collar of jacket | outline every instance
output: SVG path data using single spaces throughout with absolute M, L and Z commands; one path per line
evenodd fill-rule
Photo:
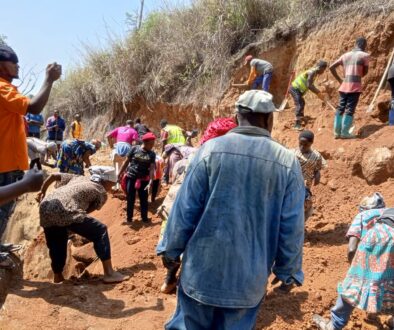
M 261 128 L 254 126 L 239 126 L 229 131 L 231 132 L 228 133 L 234 133 L 246 135 L 255 136 L 260 136 L 269 137 L 270 139 L 271 136 L 269 131 L 263 128 Z

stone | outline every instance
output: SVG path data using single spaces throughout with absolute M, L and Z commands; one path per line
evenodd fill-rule
M 382 147 L 369 150 L 364 154 L 361 163 L 361 168 L 363 176 L 369 184 L 380 184 L 386 181 L 390 177 L 394 177 L 394 152 L 387 147 Z
M 89 243 L 82 246 L 78 247 L 71 246 L 71 254 L 73 258 L 77 261 L 82 262 L 86 264 L 89 264 L 93 262 L 97 257 L 95 252 L 93 248 L 93 243 Z

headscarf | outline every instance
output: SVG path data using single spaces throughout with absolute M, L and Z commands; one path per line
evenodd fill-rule
M 383 196 L 378 192 L 376 192 L 371 196 L 367 197 L 369 196 L 363 198 L 360 203 L 359 208 L 360 212 L 362 211 L 374 209 L 385 208 L 385 204 Z
M 202 145 L 209 140 L 226 134 L 229 131 L 237 126 L 233 119 L 234 118 L 220 118 L 208 124 L 208 126 L 203 135 L 200 141 L 200 145 Z

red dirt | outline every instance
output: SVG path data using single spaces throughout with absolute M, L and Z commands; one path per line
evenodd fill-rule
M 279 75 L 273 83 L 276 92 L 283 90 L 280 81 L 286 86 L 290 61 L 296 52 L 299 56 L 295 68 L 302 69 L 320 57 L 332 60 L 349 48 L 354 37 L 365 33 L 373 45 L 371 67 L 366 81 L 369 85 L 361 100 L 356 117 L 357 128 L 363 127 L 361 140 L 334 140 L 332 134 L 332 113 L 311 96 L 307 97 L 306 114 L 309 118 L 308 127 L 316 133 L 315 146 L 328 159 L 328 168 L 322 174 L 322 183 L 313 189 L 315 199 L 315 213 L 306 224 L 303 267 L 305 274 L 305 284 L 288 294 L 277 293 L 270 287 L 258 318 L 257 329 L 286 330 L 314 329 L 311 323 L 311 314 L 316 313 L 327 316 L 336 299 L 336 286 L 346 273 L 348 266 L 346 255 L 347 244 L 345 233 L 357 211 L 357 205 L 363 196 L 379 191 L 385 196 L 387 205 L 394 206 L 393 184 L 394 178 L 384 177 L 380 185 L 369 185 L 360 175 L 357 170 L 364 152 L 385 145 L 393 150 L 393 128 L 384 126 L 378 119 L 367 117 L 364 112 L 384 66 L 387 54 L 394 41 L 393 19 L 392 15 L 350 20 L 355 24 L 341 24 L 341 17 L 305 35 L 300 34 L 287 43 L 276 45 L 270 50 L 262 50 L 261 54 L 274 61 L 279 70 Z M 127 282 L 117 285 L 104 285 L 96 278 L 83 279 L 62 285 L 52 285 L 48 279 L 48 262 L 43 237 L 39 236 L 30 246 L 25 255 L 24 278 L 11 288 L 1 311 L 0 329 L 160 329 L 175 309 L 176 295 L 164 295 L 158 292 L 165 274 L 160 259 L 154 255 L 160 228 L 160 220 L 152 214 L 152 225 L 147 227 L 137 224 L 131 228 L 123 226 L 125 202 L 116 198 L 110 198 L 106 205 L 95 216 L 107 224 L 110 233 L 114 266 L 132 277 Z M 174 122 L 182 122 L 187 129 L 196 126 L 202 128 L 212 117 L 232 113 L 234 101 L 239 94 L 235 89 L 230 89 L 216 107 L 202 109 L 189 106 L 168 106 L 158 103 L 158 107 L 139 104 L 136 114 L 144 114 L 147 122 L 155 126 L 162 116 L 166 116 Z M 290 129 L 294 115 L 290 109 L 276 117 L 274 138 L 289 147 L 296 147 L 298 134 Z M 346 330 L 359 329 L 363 330 L 382 329 L 380 323 L 371 324 L 365 321 L 365 312 L 355 311 Z M 326 74 L 327 90 L 333 101 L 337 100 L 336 89 L 331 77 Z M 121 115 L 114 110 L 106 119 L 116 118 L 123 121 L 125 114 Z M 87 268 L 92 275 L 101 271 L 97 264 Z M 103 128 L 109 120 L 102 120 L 94 129 Z M 74 272 L 71 262 L 68 272 Z

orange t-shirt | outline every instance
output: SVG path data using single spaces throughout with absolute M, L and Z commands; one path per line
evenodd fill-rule
M 27 146 L 24 122 L 23 118 L 26 114 L 29 103 L 29 99 L 18 92 L 17 88 L 7 81 L 0 78 L 0 173 L 8 172 L 18 170 L 28 170 L 28 163 Z

